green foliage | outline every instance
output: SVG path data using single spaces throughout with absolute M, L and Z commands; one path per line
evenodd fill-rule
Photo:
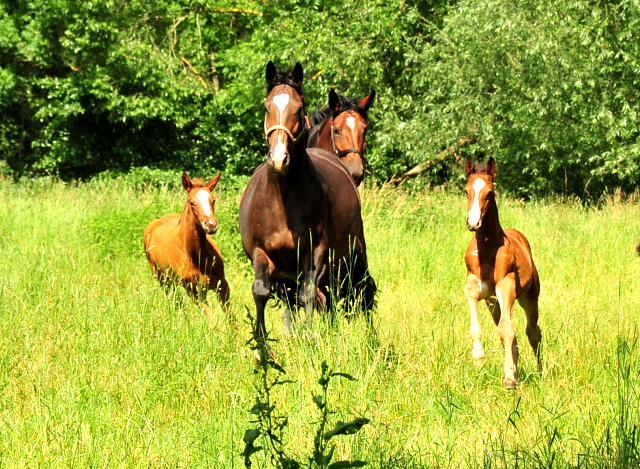
M 427 64 L 424 85 L 426 119 L 416 118 L 416 132 L 424 132 L 427 152 L 465 140 L 471 143 L 463 151 L 478 155 L 493 155 L 499 161 L 501 186 L 520 195 L 529 195 L 552 192 L 599 196 L 604 190 L 620 186 L 628 190 L 635 189 L 640 177 L 640 115 L 638 111 L 640 92 L 637 70 L 640 64 L 640 7 L 633 1 L 600 2 L 587 0 L 557 1 L 465 0 L 447 16 L 434 44 L 424 48 L 416 59 Z M 457 159 L 450 153 L 445 164 L 454 165 Z
M 426 1 L 328 0 L 280 0 L 271 2 L 214 0 L 143 0 L 91 2 L 76 0 L 14 0 L 0 4 L 0 153 L 10 173 L 42 173 L 84 178 L 105 170 L 124 171 L 137 166 L 194 170 L 202 167 L 224 169 L 233 174 L 248 174 L 264 159 L 261 104 L 264 98 L 264 65 L 269 59 L 286 68 L 299 60 L 305 68 L 305 91 L 310 109 L 326 103 L 328 90 L 333 87 L 350 96 L 361 96 L 376 88 L 378 98 L 372 109 L 368 148 L 373 171 L 385 180 L 421 163 L 423 180 L 432 185 L 458 180 L 461 153 L 498 158 L 502 187 L 523 197 L 552 192 L 596 197 L 615 186 L 632 191 L 640 181 L 640 89 L 637 72 L 640 64 L 640 9 L 634 0 L 594 1 L 430 0 Z

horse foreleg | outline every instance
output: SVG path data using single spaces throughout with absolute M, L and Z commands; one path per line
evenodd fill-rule
M 511 274 L 496 284 L 496 294 L 500 307 L 501 313 L 498 325 L 498 332 L 502 341 L 505 351 L 504 374 L 505 372 L 504 386 L 507 388 L 515 388 L 517 377 L 517 364 L 519 356 L 519 352 L 517 342 L 515 335 L 515 329 L 512 320 L 512 316 L 515 299 L 515 280 Z
M 464 288 L 464 292 L 469 304 L 470 314 L 470 333 L 473 344 L 473 349 L 472 354 L 474 359 L 478 360 L 484 357 L 484 351 L 481 343 L 482 335 L 482 331 L 478 321 L 478 303 L 482 296 L 482 283 L 478 277 L 469 273 L 467 276 L 467 280 Z
M 253 265 L 255 277 L 252 287 L 252 292 L 256 306 L 256 329 L 253 334 L 257 337 L 266 337 L 265 314 L 265 309 L 270 293 L 270 284 L 269 279 L 270 265 L 270 261 L 266 254 L 260 249 L 256 248 L 253 253 Z

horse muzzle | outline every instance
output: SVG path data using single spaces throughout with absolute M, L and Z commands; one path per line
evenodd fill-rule
M 216 233 L 218 228 L 218 224 L 217 221 L 211 221 L 207 220 L 201 223 L 204 230 L 206 233 L 211 235 Z
M 468 219 L 467 222 L 467 226 L 468 230 L 474 232 L 478 230 L 481 226 L 482 224 L 482 220 L 480 219 L 476 220 L 478 221 L 473 222 Z
M 269 170 L 276 173 L 283 173 L 287 171 L 290 162 L 290 158 L 288 152 L 282 152 L 284 153 L 276 152 L 275 153 L 269 152 L 268 161 L 267 160 Z

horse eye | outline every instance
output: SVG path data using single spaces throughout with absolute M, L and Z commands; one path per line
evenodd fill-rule
M 269 110 L 267 106 L 263 106 L 263 107 L 265 114 L 268 114 L 269 112 Z
M 340 129 L 335 128 L 334 131 L 335 134 L 337 135 L 341 135 L 341 133 Z

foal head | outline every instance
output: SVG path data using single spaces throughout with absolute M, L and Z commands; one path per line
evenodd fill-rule
M 184 188 L 188 194 L 188 206 L 194 218 L 200 225 L 207 234 L 214 234 L 218 228 L 218 222 L 214 215 L 215 198 L 212 194 L 213 189 L 217 184 L 222 173 L 220 173 L 205 184 L 200 179 L 191 180 L 185 172 L 182 176 L 182 183 Z
M 331 123 L 331 136 L 334 154 L 344 162 L 357 185 L 364 179 L 364 153 L 366 145 L 365 139 L 367 131 L 367 114 L 375 98 L 375 90 L 363 98 L 359 99 L 348 99 L 343 96 L 339 96 L 332 88 L 329 94 L 329 108 L 333 114 L 333 119 Z
M 468 199 L 468 213 L 467 226 L 470 231 L 477 231 L 482 225 L 482 221 L 494 197 L 494 187 L 493 183 L 496 172 L 496 162 L 492 156 L 486 163 L 474 164 L 473 159 L 469 156 L 466 161 L 465 168 L 465 173 L 469 178 L 465 188 Z
M 302 94 L 303 68 L 298 62 L 290 72 L 276 69 L 271 60 L 266 66 L 266 78 L 268 95 L 264 105 L 265 111 L 265 133 L 269 148 L 267 162 L 270 170 L 279 173 L 287 171 L 290 160 L 290 153 L 293 146 L 301 138 L 305 128 L 304 122 L 305 114 L 304 98 Z

